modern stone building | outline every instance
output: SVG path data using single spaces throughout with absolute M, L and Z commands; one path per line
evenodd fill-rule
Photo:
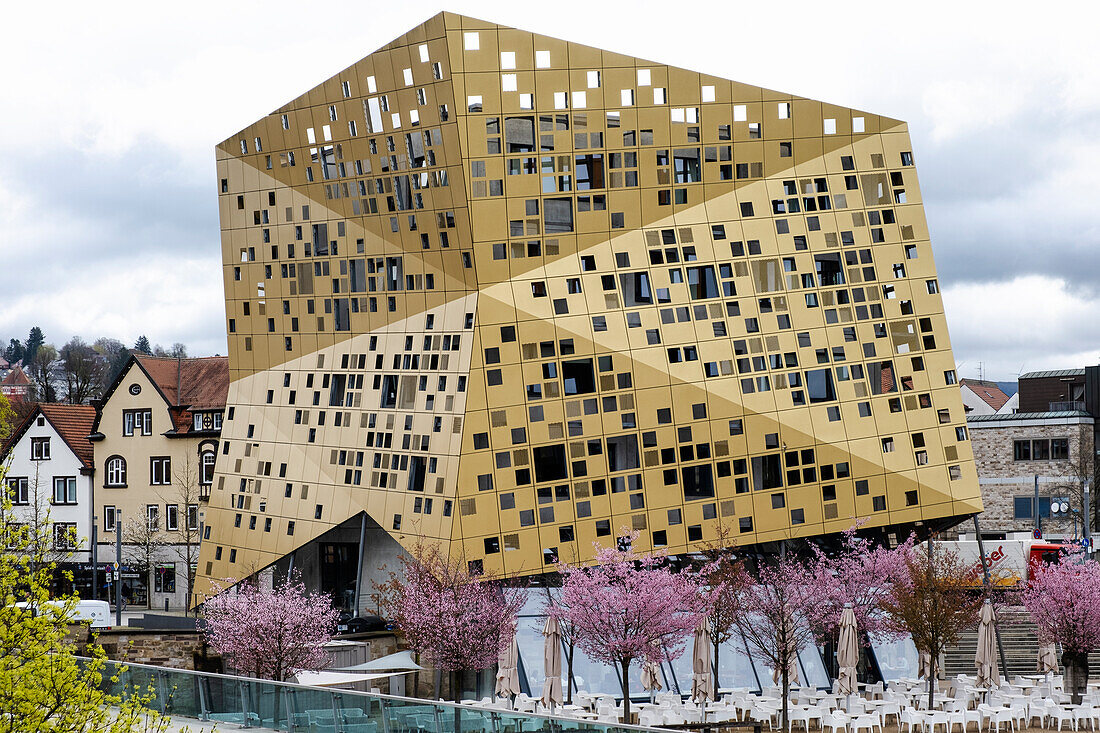
M 1063 411 L 1059 412 L 973 415 L 967 419 L 985 509 L 979 517 L 982 535 L 992 538 L 1042 528 L 1045 539 L 1071 538 L 1080 531 L 1081 521 L 1083 480 L 1093 476 L 1095 455 L 1094 434 L 1094 418 L 1084 411 Z M 1069 512 L 1051 511 L 1052 502 L 1069 505 Z M 1039 492 L 1037 521 L 1034 512 L 1036 484 Z M 973 529 L 965 525 L 962 530 L 969 532 Z
M 982 508 L 907 127 L 892 119 L 443 12 L 216 146 L 231 375 L 229 403 L 199 569 L 207 591 L 213 579 L 243 577 L 276 563 L 295 566 L 337 594 L 355 593 L 361 536 L 365 572 L 422 539 L 442 541 L 476 573 L 542 574 L 554 560 L 591 558 L 593 545 L 636 530 L 638 546 L 682 553 L 729 535 L 742 547 L 841 531 L 861 516 L 872 531 L 948 526 Z

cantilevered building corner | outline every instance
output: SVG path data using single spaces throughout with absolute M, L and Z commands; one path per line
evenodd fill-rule
M 982 508 L 907 128 L 902 122 L 443 12 L 216 147 L 232 384 L 200 565 L 200 593 L 215 579 L 248 576 L 362 514 L 396 548 L 427 538 L 444 541 L 477 572 L 541 574 L 554 557 L 587 559 L 594 541 L 611 541 L 623 527 L 640 532 L 638 544 L 680 554 L 728 536 L 740 546 L 843 531 L 858 517 L 884 531 L 951 524 Z

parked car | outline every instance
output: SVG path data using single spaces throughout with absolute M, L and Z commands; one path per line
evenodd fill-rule
M 354 634 L 387 630 L 392 629 L 392 624 L 376 615 L 356 616 L 349 610 L 342 610 L 337 621 L 336 628 L 336 634 Z

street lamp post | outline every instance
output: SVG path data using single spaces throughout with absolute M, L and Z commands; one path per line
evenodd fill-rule
M 116 543 L 116 557 L 115 566 L 117 567 L 116 574 L 114 578 L 115 592 L 116 616 L 116 626 L 122 627 L 122 621 L 121 617 L 122 609 L 121 574 L 121 555 L 122 513 L 122 509 L 116 509 L 115 523 Z
M 92 568 L 91 595 L 93 600 L 98 600 L 98 583 L 97 544 L 97 517 L 93 515 L 91 524 L 90 557 Z

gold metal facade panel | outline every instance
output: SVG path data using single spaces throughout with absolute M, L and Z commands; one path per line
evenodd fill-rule
M 242 577 L 363 509 L 405 544 L 418 534 L 451 539 L 452 549 L 491 572 L 539 573 L 554 556 L 588 558 L 592 542 L 637 528 L 642 546 L 685 552 L 714 539 L 724 523 L 742 545 L 843 530 L 858 516 L 878 527 L 980 511 L 979 495 L 906 125 L 890 119 L 443 13 L 217 147 L 234 414 L 222 431 L 227 443 L 211 503 L 212 533 L 199 567 L 208 577 Z M 240 490 L 261 494 L 273 526 L 269 533 L 233 530 Z M 285 476 L 255 475 L 267 456 L 286 456 Z

